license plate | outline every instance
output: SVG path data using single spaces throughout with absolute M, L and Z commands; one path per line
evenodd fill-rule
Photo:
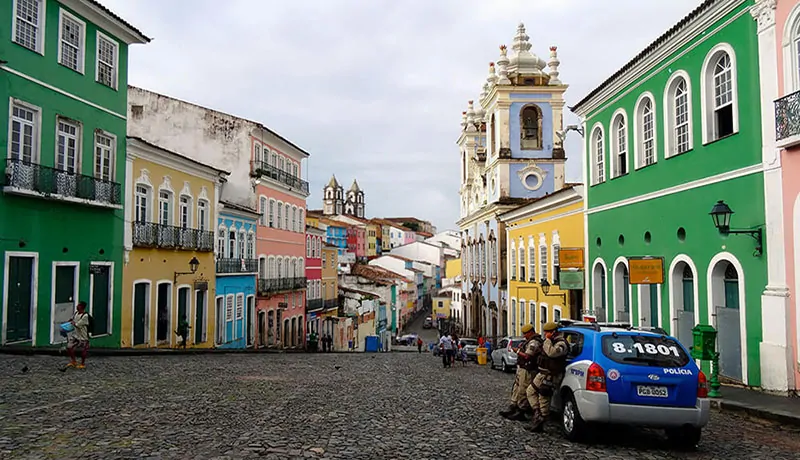
M 659 386 L 637 386 L 637 395 L 644 397 L 649 397 L 668 398 L 668 392 L 667 387 Z

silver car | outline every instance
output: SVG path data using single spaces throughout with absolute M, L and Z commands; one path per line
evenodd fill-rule
M 491 368 L 494 369 L 499 368 L 505 372 L 509 372 L 515 369 L 517 365 L 517 353 L 511 349 L 515 349 L 521 346 L 525 341 L 524 337 L 517 337 L 507 336 L 500 341 L 497 348 L 492 350 L 490 360 Z

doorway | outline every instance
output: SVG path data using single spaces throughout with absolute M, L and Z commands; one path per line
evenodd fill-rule
M 728 261 L 722 260 L 715 265 L 712 271 L 712 294 L 714 309 L 716 316 L 716 327 L 718 331 L 717 344 L 720 355 L 719 361 L 720 367 L 720 375 L 731 381 L 743 383 L 741 316 L 740 306 L 741 302 L 740 293 L 739 273 L 734 265 Z
M 33 340 L 33 326 L 35 315 L 33 304 L 35 297 L 34 286 L 36 261 L 35 256 L 21 255 L 7 256 L 7 281 L 4 287 L 7 294 L 6 305 L 5 342 L 10 343 Z
M 139 282 L 134 285 L 133 312 L 133 337 L 132 346 L 136 346 L 145 344 L 149 342 L 149 328 L 150 284 L 149 282 Z
M 639 306 L 641 321 L 641 326 L 646 327 L 659 327 L 659 313 L 658 290 L 660 286 L 659 284 L 643 284 L 639 286 L 639 298 L 640 306 Z
M 268 329 L 266 315 L 265 311 L 260 311 L 258 314 L 259 320 L 258 325 L 258 329 L 259 341 L 258 339 L 259 346 L 263 347 L 267 345 L 267 340 L 266 338 Z
M 170 338 L 170 326 L 171 320 L 170 316 L 171 306 L 171 283 L 162 283 L 157 285 L 157 326 L 157 334 L 156 338 L 158 344 L 168 343 Z
M 77 300 L 78 292 L 78 264 L 71 262 L 55 262 L 54 271 L 53 314 L 54 327 L 52 329 L 51 343 L 60 343 L 67 340 L 59 334 L 59 324 L 63 322 L 68 321 L 72 318 Z
M 90 313 L 94 320 L 93 329 L 93 336 L 105 335 L 110 333 L 110 312 L 112 303 L 111 294 L 112 289 L 111 278 L 111 266 L 107 264 L 92 264 L 90 267 L 91 285 L 91 304 Z
M 224 298 L 220 296 L 216 298 L 216 304 L 215 311 L 216 317 L 215 340 L 217 345 L 223 344 L 225 340 L 225 315 Z
M 606 307 L 607 295 L 606 269 L 602 262 L 597 262 L 593 268 L 592 279 L 592 311 L 598 322 L 603 322 L 607 321 Z
M 190 287 L 180 287 L 178 290 L 178 305 L 177 320 L 178 324 L 185 320 L 188 325 L 189 317 L 189 313 L 191 305 L 190 300 L 191 293 Z M 187 344 L 188 346 L 189 337 L 187 337 Z
M 252 296 L 248 296 L 246 303 L 246 327 L 247 347 L 250 347 L 254 345 L 255 335 L 255 323 L 254 325 L 255 317 L 255 307 L 254 303 L 255 298 Z
M 195 295 L 196 297 L 195 301 L 194 334 L 194 343 L 198 344 L 207 342 L 206 329 L 207 305 L 207 290 L 197 290 Z

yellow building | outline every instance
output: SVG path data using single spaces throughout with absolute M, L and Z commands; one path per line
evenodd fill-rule
M 366 223 L 367 249 L 367 257 L 373 257 L 377 256 L 377 245 L 379 232 L 381 231 L 381 226 L 373 223 Z
M 325 243 L 322 248 L 322 267 L 321 272 L 323 303 L 323 310 L 320 316 L 321 318 L 336 317 L 338 314 L 338 297 L 339 293 L 338 288 L 338 247 Z M 323 321 L 320 331 L 321 333 L 333 335 L 335 327 L 333 320 Z
M 509 278 L 508 282 L 509 334 L 520 335 L 523 324 L 533 324 L 539 332 L 545 322 L 579 318 L 583 309 L 584 269 L 583 253 L 584 241 L 583 185 L 567 185 L 562 189 L 544 198 L 501 215 L 500 220 L 506 224 L 506 248 Z
M 176 332 L 179 320 L 185 315 L 190 327 L 186 347 L 209 348 L 214 342 L 215 313 L 208 300 L 215 297 L 215 270 L 214 250 L 217 207 L 221 185 L 228 173 L 200 163 L 137 138 L 129 138 L 127 145 L 125 220 L 125 253 L 123 275 L 122 340 L 121 347 L 177 347 L 182 343 Z
M 316 228 L 320 228 L 320 222 L 319 217 L 315 214 L 308 212 L 306 215 L 306 225 L 312 227 Z
M 461 258 L 447 260 L 445 266 L 445 278 L 451 279 L 455 279 L 461 276 L 462 272 Z
M 432 297 L 432 318 L 435 323 L 440 319 L 449 319 L 451 316 L 451 309 L 450 305 L 451 301 L 451 295 L 450 291 L 444 289 Z

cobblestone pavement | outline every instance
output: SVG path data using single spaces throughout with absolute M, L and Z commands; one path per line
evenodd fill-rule
M 791 459 L 800 451 L 800 432 L 730 415 L 715 413 L 698 452 L 686 454 L 671 450 L 661 433 L 629 429 L 608 430 L 600 444 L 584 445 L 567 443 L 552 425 L 544 435 L 525 432 L 522 423 L 503 420 L 496 414 L 505 404 L 512 376 L 473 365 L 446 369 L 429 354 L 399 353 L 391 354 L 270 354 L 95 358 L 85 370 L 58 371 L 64 360 L 52 357 L 0 357 L 0 459 L 73 459 L 158 458 L 162 459 L 321 458 L 350 459 L 604 459 Z

